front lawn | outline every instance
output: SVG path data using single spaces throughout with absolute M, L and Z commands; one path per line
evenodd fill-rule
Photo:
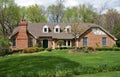
M 69 76 L 75 75 L 88 74 L 101 72 L 116 71 L 120 71 L 120 67 L 119 69 L 120 63 L 120 52 L 118 51 L 97 52 L 95 53 L 80 53 L 70 54 L 66 51 L 68 50 L 55 50 L 52 52 L 42 52 L 30 54 L 16 54 L 9 56 L 4 57 L 0 57 L 0 77 L 40 77 L 45 76 L 43 77 L 61 76 L 65 76 L 71 77 Z
M 91 74 L 82 75 L 76 76 L 72 76 L 75 77 L 120 77 L 120 71 L 114 71 L 116 72 L 111 72 L 103 73 Z

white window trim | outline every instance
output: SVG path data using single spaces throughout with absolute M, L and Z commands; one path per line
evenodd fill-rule
M 54 33 L 60 33 L 60 26 L 56 25 L 54 28 Z M 58 32 L 56 32 L 56 29 L 58 29 Z
M 67 29 L 69 29 L 71 33 L 71 25 L 70 27 L 69 25 L 65 27 L 65 32 L 68 33 Z
M 72 46 L 72 41 L 70 40 L 64 40 L 66 41 L 64 46 L 63 44 L 62 47 L 70 47 Z M 68 41 L 70 41 L 70 45 L 68 46 Z
M 49 29 L 47 25 L 46 24 L 43 28 L 43 33 L 48 33 L 49 31 Z M 47 31 L 45 32 L 44 30 L 46 27 Z

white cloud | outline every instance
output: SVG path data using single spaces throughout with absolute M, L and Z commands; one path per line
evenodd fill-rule
M 65 7 L 69 7 L 78 6 L 79 4 L 80 3 L 76 0 L 66 0 L 64 4 L 65 4 Z
M 102 6 L 106 5 L 104 6 L 108 8 L 106 9 L 111 8 L 117 8 L 118 11 L 120 11 L 120 0 L 65 0 L 64 5 L 65 3 L 65 7 L 69 7 L 78 6 L 80 4 L 89 4 L 93 5 L 94 8 L 98 9 L 102 8 Z M 56 0 L 15 0 L 16 3 L 20 6 L 27 6 L 37 4 L 42 5 L 46 7 L 47 7 L 52 4 L 56 4 L 55 3 Z
M 34 0 L 15 0 L 16 3 L 20 6 L 27 6 L 35 4 Z

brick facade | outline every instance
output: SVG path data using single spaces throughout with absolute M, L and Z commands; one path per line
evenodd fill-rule
M 82 35 L 79 39 L 79 47 L 83 47 L 83 37 L 87 37 L 88 43 L 88 45 L 86 46 L 91 47 L 95 47 L 93 48 L 98 47 L 103 47 L 102 42 L 102 38 L 105 37 L 106 39 L 106 46 L 111 47 L 115 44 L 116 44 L 115 40 L 110 36 L 108 34 L 104 35 L 95 35 L 91 29 L 89 30 Z
M 21 20 L 19 24 L 18 31 L 18 33 L 14 36 L 16 39 L 16 46 L 12 47 L 13 50 L 21 49 L 28 48 L 28 40 L 27 27 L 27 21 L 25 20 Z
M 81 35 L 80 36 L 77 41 L 77 43 L 74 39 L 73 37 L 72 39 L 69 35 L 65 34 L 64 36 L 64 33 L 62 32 L 63 34 L 62 35 L 58 35 L 61 33 L 45 33 L 45 34 L 41 36 L 38 34 L 43 34 L 42 29 L 40 24 L 38 27 L 39 27 L 38 29 L 37 27 L 34 31 L 32 27 L 34 26 L 30 26 L 29 29 L 27 25 L 28 25 L 27 21 L 23 19 L 23 20 L 20 21 L 17 32 L 11 36 L 11 42 L 13 42 L 12 39 L 15 38 L 16 40 L 16 46 L 11 46 L 11 49 L 15 50 L 28 48 L 29 38 L 33 39 L 32 40 L 32 44 L 33 42 L 32 46 L 35 46 L 37 43 L 40 47 L 44 47 L 43 44 L 43 40 L 47 40 L 48 48 L 53 48 L 54 50 L 57 46 L 58 48 L 57 42 L 59 39 L 60 37 L 61 39 L 62 40 L 67 41 L 66 44 L 67 47 L 68 45 L 68 41 L 70 42 L 70 46 L 74 46 L 83 47 L 83 38 L 86 37 L 87 37 L 87 47 L 103 47 L 102 42 L 102 38 L 105 37 L 106 39 L 106 46 L 112 47 L 115 43 L 116 45 L 116 42 L 115 37 L 110 34 L 106 32 L 102 28 L 98 27 L 95 28 L 97 28 L 101 31 L 104 32 L 104 35 L 100 34 L 102 35 L 97 35 L 93 32 L 92 28 L 88 28 L 88 30 L 87 30 Z M 53 39 L 53 35 L 59 36 L 57 37 L 54 36 L 55 38 L 54 37 Z M 36 34 L 36 36 L 39 35 L 37 39 L 35 36 Z M 34 33 L 35 31 L 35 34 L 30 33 L 32 32 Z M 70 38 L 66 37 L 69 36 Z M 53 29 L 52 27 L 51 30 Z M 42 30 L 38 30 L 40 29 Z

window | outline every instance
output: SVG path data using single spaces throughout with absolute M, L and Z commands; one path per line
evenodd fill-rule
M 64 46 L 66 46 L 66 40 L 64 40 Z
M 68 46 L 70 46 L 70 40 L 68 40 Z
M 54 32 L 56 33 L 60 33 L 60 25 L 59 27 L 58 25 L 54 27 Z
M 56 28 L 56 32 L 58 32 L 58 28 Z
M 65 30 L 68 32 L 70 32 L 70 29 L 68 28 Z
M 33 47 L 33 40 L 34 39 L 30 38 L 28 40 L 28 47 Z
M 46 33 L 50 32 L 49 31 L 49 29 L 47 25 L 46 24 L 43 28 L 43 32 Z
M 83 46 L 87 46 L 88 41 L 87 43 L 87 37 L 84 37 L 83 40 Z
M 12 46 L 16 46 L 16 39 L 14 38 L 12 42 Z
M 44 32 L 47 32 L 47 28 L 44 28 Z
M 71 25 L 70 27 L 69 25 L 65 27 L 65 30 L 67 33 L 71 31 Z
M 105 46 L 106 46 L 106 37 L 103 37 L 102 40 L 102 45 Z

